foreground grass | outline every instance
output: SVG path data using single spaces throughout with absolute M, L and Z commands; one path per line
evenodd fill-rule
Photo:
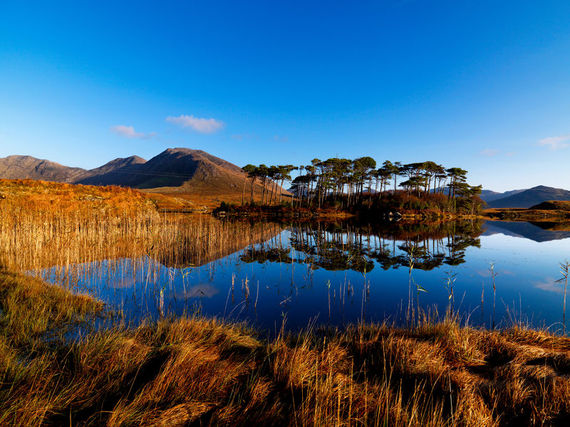
M 519 327 L 501 331 L 485 331 L 460 326 L 453 320 L 438 323 L 424 322 L 406 330 L 383 325 L 359 325 L 343 330 L 312 330 L 299 334 L 281 334 L 273 340 L 261 339 L 243 325 L 226 324 L 216 319 L 188 318 L 165 320 L 131 329 L 122 328 L 87 334 L 71 341 L 65 338 L 66 327 L 86 321 L 101 310 L 101 304 L 87 296 L 76 295 L 34 279 L 0 270 L 0 425 L 184 425 L 194 423 L 201 425 L 475 425 L 568 424 L 570 417 L 570 339 Z
M 484 331 L 461 326 L 452 319 L 439 323 L 425 321 L 405 330 L 385 325 L 355 325 L 343 330 L 312 330 L 299 334 L 280 334 L 276 339 L 263 339 L 251 329 L 213 319 L 193 318 L 167 319 L 130 329 L 118 325 L 111 330 L 88 332 L 94 318 L 104 311 L 101 303 L 86 295 L 77 295 L 35 279 L 14 273 L 55 265 L 67 267 L 77 262 L 145 254 L 169 265 L 196 264 L 228 251 L 228 242 L 247 244 L 280 231 L 263 225 L 248 227 L 202 219 L 192 223 L 158 214 L 156 205 L 144 195 L 127 189 L 6 181 L 0 185 L 0 425 L 359 425 L 475 425 L 568 424 L 570 420 L 570 339 L 519 327 L 501 331 Z

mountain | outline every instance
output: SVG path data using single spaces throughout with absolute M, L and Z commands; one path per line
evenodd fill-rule
M 564 201 L 560 200 L 548 200 L 550 201 L 543 202 L 537 205 L 532 206 L 531 209 L 536 210 L 544 210 L 561 211 L 565 211 L 570 212 L 570 201 L 568 200 Z
M 77 177 L 86 172 L 84 169 L 64 166 L 47 160 L 39 159 L 29 156 L 19 156 L 15 155 L 4 158 L 0 158 L 0 178 L 9 179 L 35 179 L 39 180 L 61 182 L 70 183 L 75 181 Z
M 128 180 L 132 178 L 135 173 L 139 171 L 140 167 L 146 163 L 146 160 L 137 156 L 131 156 L 126 158 L 118 158 L 111 161 L 102 166 L 88 171 L 77 177 L 76 183 L 87 185 L 127 185 Z
M 108 173 L 120 169 L 124 167 L 129 167 L 133 165 L 143 164 L 146 163 L 146 160 L 136 155 L 125 158 L 118 158 L 111 161 L 102 166 L 88 171 L 92 175 L 98 175 Z
M 108 185 L 115 185 L 128 186 L 141 189 L 162 188 L 185 190 L 193 190 L 210 188 L 214 187 L 218 190 L 226 190 L 235 191 L 242 188 L 241 184 L 246 177 L 242 169 L 235 165 L 201 150 L 193 150 L 185 148 L 175 148 L 166 150 L 148 161 L 138 158 L 117 159 L 101 167 L 100 171 L 92 170 L 93 174 L 76 182 L 83 184 Z
M 90 185 L 110 185 L 127 186 L 142 189 L 160 189 L 160 191 L 205 194 L 241 194 L 245 184 L 249 183 L 247 176 L 240 167 L 204 151 L 184 148 L 170 148 L 149 160 L 136 156 L 115 159 L 98 168 L 87 170 L 63 166 L 56 163 L 27 156 L 11 156 L 0 160 L 0 178 L 13 179 L 33 179 Z M 255 192 L 260 191 L 261 187 L 257 182 Z
M 488 206 L 492 208 L 528 208 L 546 201 L 553 200 L 570 200 L 570 191 L 544 186 L 537 186 L 503 198 L 496 199 L 488 203 Z
M 489 203 L 496 200 L 514 195 L 519 193 L 525 191 L 525 189 L 522 189 L 518 190 L 514 190 L 503 192 L 497 192 L 489 190 L 482 190 L 481 195 L 480 194 L 481 199 L 488 203 Z

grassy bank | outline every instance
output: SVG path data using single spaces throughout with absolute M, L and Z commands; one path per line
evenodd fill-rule
M 510 221 L 535 222 L 545 222 L 570 223 L 570 211 L 556 210 L 525 209 L 523 208 L 496 208 L 494 209 L 488 209 L 484 210 L 482 215 L 483 219 Z
M 101 311 L 101 304 L 86 296 L 76 295 L 29 277 L 0 271 L 0 423 L 12 425 L 75 425 L 98 424 L 121 425 L 221 425 L 359 425 L 475 425 L 566 424 L 570 418 L 570 339 L 517 327 L 501 331 L 485 331 L 461 326 L 451 320 L 440 323 L 424 322 L 406 329 L 380 325 L 353 325 L 344 330 L 315 330 L 293 335 L 283 333 L 273 340 L 266 340 L 242 325 L 227 324 L 215 319 L 191 318 L 165 320 L 128 330 L 120 326 L 103 332 L 91 333 L 71 341 L 65 338 L 65 331 Z
M 156 205 L 143 194 L 128 189 L 73 186 L 62 184 L 0 182 L 0 327 L 0 425 L 301 425 L 476 425 L 567 424 L 570 419 L 570 339 L 517 326 L 503 331 L 487 331 L 461 326 L 451 319 L 439 323 L 424 321 L 405 329 L 386 325 L 353 325 L 341 330 L 317 330 L 311 327 L 304 333 L 282 333 L 270 340 L 247 326 L 196 317 L 166 319 L 129 329 L 118 323 L 104 332 L 90 329 L 96 317 L 107 314 L 101 302 L 19 273 L 58 265 L 64 278 L 90 260 L 150 257 L 167 266 L 197 265 L 279 233 L 283 228 L 274 224 L 221 222 L 213 218 L 161 215 Z M 452 225 L 423 223 L 417 227 L 401 223 L 392 238 L 416 239 L 428 231 L 444 238 Z M 475 223 L 461 233 L 470 239 L 454 241 L 453 248 L 473 239 L 481 232 Z M 307 226 L 306 236 L 322 233 Z M 324 226 L 322 232 L 335 232 Z
M 417 195 L 402 191 L 392 193 L 374 194 L 364 194 L 358 202 L 348 203 L 346 196 L 325 199 L 322 203 L 308 203 L 296 198 L 291 201 L 268 204 L 259 204 L 253 203 L 239 204 L 223 202 L 212 212 L 216 215 L 240 217 L 286 219 L 292 220 L 303 219 L 333 219 L 357 217 L 378 222 L 385 220 L 408 220 L 413 221 L 438 220 L 474 219 L 479 217 L 480 209 L 479 202 L 468 202 L 451 199 L 444 195 L 432 193 Z

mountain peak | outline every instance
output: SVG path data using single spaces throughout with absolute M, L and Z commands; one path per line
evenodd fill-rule
M 35 179 L 48 181 L 65 182 L 72 182 L 86 170 L 83 169 L 64 166 L 44 159 L 40 159 L 26 155 L 13 155 L 0 159 L 0 177 L 7 179 Z
M 489 202 L 489 207 L 496 208 L 529 208 L 543 202 L 552 200 L 563 201 L 570 200 L 570 191 L 541 185 L 500 198 L 496 198 L 495 200 Z
M 172 148 L 168 148 L 160 154 L 193 154 L 198 153 L 203 154 L 207 154 L 207 153 L 201 150 L 192 149 L 184 147 L 176 147 Z
M 529 190 L 548 191 L 556 190 L 557 191 L 565 191 L 565 190 L 552 187 L 550 187 L 542 185 L 538 185 L 529 189 Z
M 115 185 L 146 189 L 162 188 L 170 192 L 183 192 L 205 194 L 230 194 L 237 193 L 241 195 L 248 178 L 241 168 L 227 161 L 203 151 L 182 147 L 168 148 L 148 161 L 136 155 L 124 158 L 117 158 L 97 168 L 89 170 L 70 168 L 47 161 L 27 156 L 11 156 L 0 160 L 0 178 L 17 179 L 30 178 L 89 185 Z

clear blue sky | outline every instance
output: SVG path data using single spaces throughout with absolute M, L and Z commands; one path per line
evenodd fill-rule
M 0 155 L 27 154 L 69 165 L 93 168 L 111 159 L 136 154 L 148 159 L 167 148 L 180 146 L 201 149 L 236 163 L 307 164 L 312 158 L 372 156 L 377 159 L 407 162 L 429 160 L 470 170 L 470 181 L 498 191 L 541 184 L 570 188 L 570 1 L 403 0 L 365 1 L 199 1 L 98 1 L 42 2 L 1 0 L 0 5 Z

